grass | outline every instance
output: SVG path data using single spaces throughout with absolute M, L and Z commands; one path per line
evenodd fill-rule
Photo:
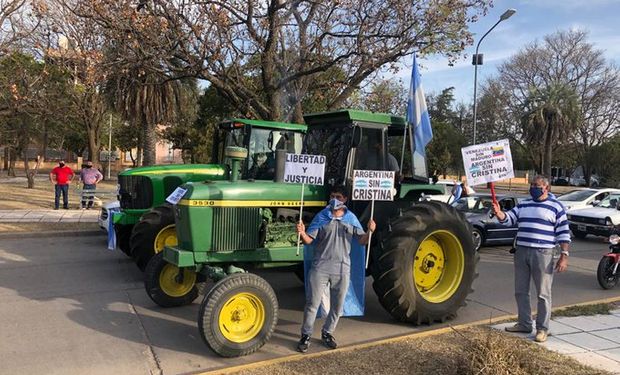
M 609 303 L 600 303 L 596 304 L 573 306 L 562 309 L 557 310 L 552 312 L 552 318 L 561 317 L 588 316 L 593 315 L 603 315 L 610 314 L 613 309 L 615 308 L 615 304 Z
M 242 370 L 233 374 L 245 374 L 265 375 L 322 373 L 339 374 L 351 373 L 386 374 L 497 375 L 516 375 L 537 374 L 554 375 L 609 374 L 585 366 L 570 358 L 548 350 L 540 345 L 489 328 L 475 327 L 418 339 L 410 338 L 359 349 L 345 349 L 319 356 L 303 357 L 267 366 Z M 313 342 L 310 348 L 311 353 L 320 344 Z

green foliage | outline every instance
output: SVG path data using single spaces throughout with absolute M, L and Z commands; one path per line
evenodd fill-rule
M 432 122 L 433 132 L 433 139 L 427 146 L 426 154 L 428 167 L 431 172 L 436 171 L 438 175 L 444 175 L 451 171 L 462 171 L 463 165 L 461 153 L 461 148 L 467 144 L 465 137 L 453 126 L 444 122 L 437 122 Z

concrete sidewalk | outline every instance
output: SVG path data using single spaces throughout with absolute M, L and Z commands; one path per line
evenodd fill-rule
M 571 357 L 579 362 L 597 369 L 608 371 L 614 374 L 620 374 L 620 308 L 612 311 L 610 315 L 600 315 L 552 318 L 549 331 L 550 335 L 545 343 L 540 344 L 548 349 Z M 533 341 L 535 331 L 530 334 L 510 333 Z M 515 323 L 513 322 L 491 326 L 504 332 L 504 327 L 511 326 Z
M 9 222 L 13 223 L 20 222 L 53 222 L 96 223 L 101 211 L 101 208 L 93 208 L 89 210 L 75 209 L 62 209 L 56 210 L 50 209 L 16 210 L 0 210 L 0 222 Z

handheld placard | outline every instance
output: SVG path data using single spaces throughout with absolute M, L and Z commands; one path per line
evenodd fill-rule
M 468 186 L 472 186 L 489 183 L 493 202 L 497 203 L 494 182 L 514 177 L 514 173 L 510 147 L 508 139 L 506 139 L 461 148 Z
M 395 178 L 395 171 L 358 170 L 354 170 L 352 200 L 371 200 L 371 208 L 370 219 L 374 220 L 374 210 L 375 200 L 384 201 L 393 201 L 395 192 L 394 186 Z M 372 231 L 369 236 L 366 252 L 366 262 L 365 267 L 368 268 L 372 235 Z
M 321 155 L 291 154 L 287 152 L 286 157 L 283 181 L 289 183 L 301 184 L 300 210 L 299 213 L 299 223 L 303 223 L 303 211 L 305 188 L 305 184 L 316 185 L 324 185 L 325 156 Z M 300 250 L 300 242 L 301 236 L 298 232 L 297 241 L 297 249 L 296 256 L 299 256 Z

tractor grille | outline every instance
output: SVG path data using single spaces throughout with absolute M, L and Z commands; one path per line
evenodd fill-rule
M 259 247 L 259 231 L 262 220 L 260 213 L 260 208 L 216 208 L 213 208 L 213 238 L 212 247 L 213 251 L 253 250 Z
M 124 176 L 120 175 L 118 180 L 120 185 L 119 192 L 119 200 L 122 209 L 144 209 L 152 207 L 152 200 L 153 194 L 151 181 L 148 177 L 131 175 L 129 176 Z

